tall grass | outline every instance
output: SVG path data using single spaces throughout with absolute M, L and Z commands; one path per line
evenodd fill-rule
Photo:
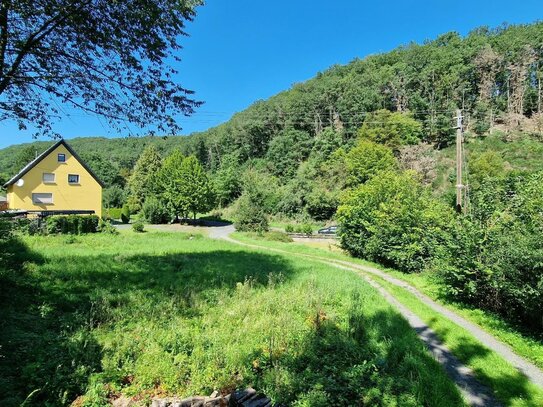
M 507 406 L 543 406 L 543 390 L 530 382 L 510 364 L 496 353 L 487 348 L 470 334 L 424 304 L 405 289 L 395 286 L 375 276 L 371 277 L 375 279 L 431 327 L 460 360 L 473 369 L 478 377 L 495 391 L 497 397 Z M 244 233 L 234 233 L 232 237 L 244 243 L 272 248 L 292 253 L 315 256 L 322 258 L 342 260 L 381 269 L 399 279 L 405 280 L 435 300 L 459 313 L 511 346 L 515 352 L 543 368 L 543 340 L 527 335 L 497 316 L 482 310 L 467 307 L 451 301 L 443 295 L 435 278 L 427 273 L 419 274 L 407 274 L 388 269 L 383 269 L 378 265 L 334 251 L 312 247 L 302 244 L 255 240 L 251 235 Z
M 254 386 L 279 402 L 301 406 L 357 405 L 452 406 L 464 405 L 459 392 L 440 367 L 428 354 L 406 322 L 370 287 L 355 276 L 318 263 L 241 248 L 235 245 L 180 233 L 151 232 L 139 234 L 128 231 L 117 236 L 105 235 L 80 236 L 68 241 L 65 237 L 30 237 L 12 247 L 20 262 L 4 267 L 0 276 L 3 289 L 0 295 L 1 316 L 0 405 L 19 405 L 24 399 L 39 404 L 64 405 L 76 400 L 79 405 L 104 405 L 121 394 L 143 401 L 157 395 L 185 396 L 208 393 L 216 389 L 225 393 L 237 387 Z

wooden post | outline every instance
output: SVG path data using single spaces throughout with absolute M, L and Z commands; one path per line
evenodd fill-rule
M 456 128 L 456 208 L 457 212 L 461 213 L 463 206 L 463 187 L 464 187 L 462 183 L 463 151 L 462 145 L 463 141 L 463 134 L 462 111 L 459 109 L 457 109 L 456 114 L 457 123 Z

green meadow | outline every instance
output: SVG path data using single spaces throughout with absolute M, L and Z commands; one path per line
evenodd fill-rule
M 543 389 L 533 384 L 513 366 L 499 355 L 480 342 L 472 335 L 423 303 L 407 290 L 393 285 L 373 274 L 371 278 L 375 280 L 424 321 L 438 336 L 447 347 L 465 364 L 472 369 L 479 380 L 492 388 L 496 397 L 506 406 L 543 406 Z M 528 335 L 517 327 L 490 312 L 453 302 L 439 290 L 439 285 L 435 277 L 428 273 L 405 274 L 391 269 L 387 269 L 374 263 L 351 257 L 342 252 L 332 243 L 286 243 L 278 240 L 273 233 L 259 234 L 234 232 L 232 237 L 242 243 L 288 253 L 304 256 L 311 256 L 323 259 L 346 261 L 363 266 L 377 268 L 398 279 L 406 281 L 436 301 L 481 327 L 498 339 L 512 348 L 514 352 L 538 366 L 543 368 L 543 342 L 540 338 Z
M 267 253 L 191 234 L 159 232 L 136 233 L 127 230 L 119 235 L 53 236 L 24 237 L 6 244 L 0 278 L 2 288 L 0 295 L 0 406 L 30 405 L 105 405 L 121 395 L 132 398 L 144 405 L 156 396 L 175 396 L 205 395 L 215 390 L 225 393 L 251 385 L 277 402 L 298 406 L 358 405 L 393 406 L 458 406 L 464 403 L 457 389 L 429 354 L 405 321 L 369 286 L 355 274 L 289 255 Z

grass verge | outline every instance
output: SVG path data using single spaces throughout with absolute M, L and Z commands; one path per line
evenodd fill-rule
M 479 379 L 493 389 L 497 398 L 507 406 L 543 406 L 543 389 L 533 384 L 510 364 L 495 352 L 489 349 L 477 340 L 466 330 L 458 326 L 446 318 L 441 316 L 409 292 L 378 277 L 371 277 L 383 286 L 403 304 L 422 319 L 429 327 L 433 329 L 447 347 L 465 364 L 471 368 Z

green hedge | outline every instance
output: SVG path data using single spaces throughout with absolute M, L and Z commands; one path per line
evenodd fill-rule
M 64 216 L 51 216 L 45 219 L 45 230 L 47 234 L 78 234 L 93 233 L 97 232 L 97 228 L 99 223 L 99 217 L 95 215 L 70 215 Z
M 123 208 L 108 208 L 106 212 L 106 218 L 111 219 L 117 220 L 121 219 L 122 209 Z
M 130 208 L 128 205 L 124 205 L 122 208 L 121 213 L 121 219 L 122 223 L 127 224 L 130 222 L 130 217 L 131 213 Z

